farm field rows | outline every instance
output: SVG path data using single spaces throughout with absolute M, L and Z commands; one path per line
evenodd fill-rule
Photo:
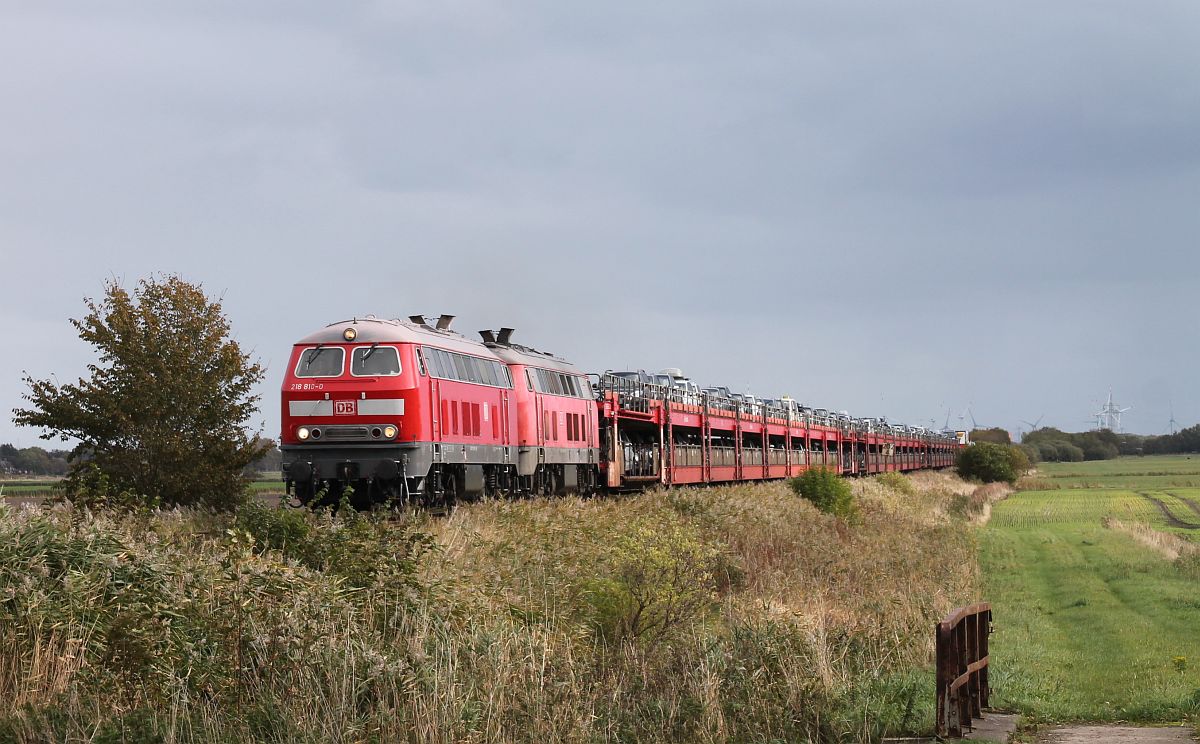
M 1121 487 L 1071 488 L 1019 492 L 995 507 L 990 524 L 980 533 L 981 563 L 987 595 L 994 605 L 996 630 L 992 640 L 994 704 L 1019 710 L 1036 719 L 1055 720 L 1170 722 L 1193 718 L 1200 710 L 1200 563 L 1191 554 L 1174 560 L 1125 531 L 1108 527 L 1112 518 L 1124 525 L 1144 525 L 1165 534 L 1168 542 L 1178 537 L 1200 542 L 1200 488 L 1158 488 L 1151 473 L 1200 476 L 1200 459 L 1159 457 L 1043 466 L 1038 475 L 1078 483 L 1121 477 Z

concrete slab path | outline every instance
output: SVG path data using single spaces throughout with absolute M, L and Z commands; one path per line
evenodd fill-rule
M 1177 744 L 1195 741 L 1192 728 L 1170 727 L 1171 728 L 1155 727 L 1110 726 L 1096 725 L 1094 726 L 1073 726 L 1059 727 L 1047 730 L 1040 735 L 1038 740 L 1043 744 L 1104 744 L 1110 742 L 1117 744 Z

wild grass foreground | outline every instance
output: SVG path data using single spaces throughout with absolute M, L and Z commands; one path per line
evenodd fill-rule
M 314 514 L 250 504 L 234 515 L 181 511 L 97 515 L 70 507 L 0 507 L 0 742 L 463 741 L 873 741 L 886 734 L 927 732 L 932 726 L 931 626 L 953 606 L 978 599 L 974 537 L 962 526 L 985 512 L 995 487 L 977 489 L 948 475 L 927 473 L 910 478 L 894 475 L 855 482 L 859 516 L 850 524 L 823 514 L 781 484 L 656 492 L 625 498 L 471 503 L 443 519 Z

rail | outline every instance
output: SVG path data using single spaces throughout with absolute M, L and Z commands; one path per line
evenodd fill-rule
M 981 718 L 989 697 L 988 670 L 989 661 L 988 638 L 991 631 L 992 612 L 989 603 L 985 602 L 955 609 L 941 622 L 935 626 L 936 640 L 936 674 L 937 714 L 936 729 L 938 737 L 962 737 L 964 727 L 971 729 L 973 718 Z

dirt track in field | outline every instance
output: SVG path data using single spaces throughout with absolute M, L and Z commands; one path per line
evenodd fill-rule
M 1166 504 L 1161 500 L 1145 492 L 1138 492 L 1138 495 L 1153 503 L 1159 509 L 1163 516 L 1170 525 L 1174 527 L 1183 529 L 1196 530 L 1200 529 L 1200 524 L 1191 523 L 1183 520 L 1174 515 Z M 1200 509 L 1196 506 L 1189 503 L 1189 506 L 1200 515 Z
M 1197 503 L 1193 498 L 1184 497 L 1172 492 L 1167 492 L 1170 493 L 1177 498 L 1187 506 L 1192 512 L 1198 516 L 1200 516 L 1200 503 Z

